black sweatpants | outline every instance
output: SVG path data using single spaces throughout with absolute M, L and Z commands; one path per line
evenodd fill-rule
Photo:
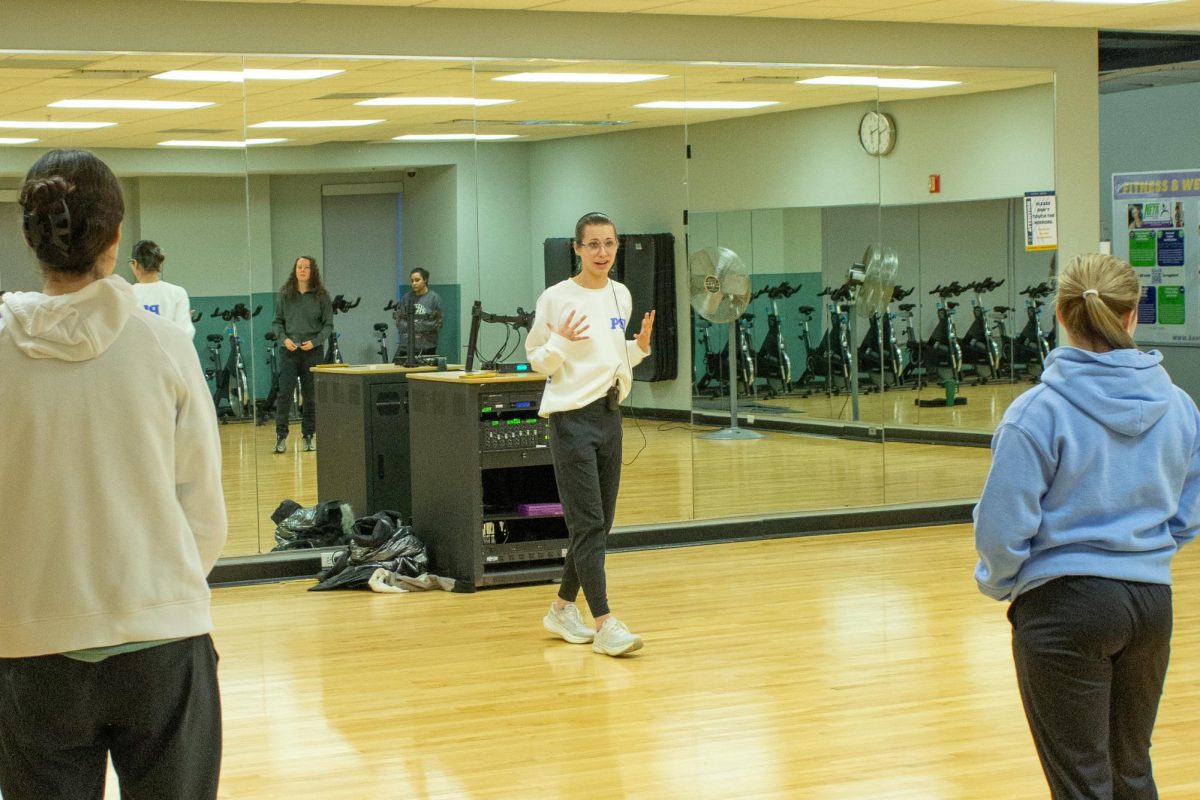
M 5 800 L 103 800 L 107 758 L 110 754 L 124 798 L 171 798 L 175 800 L 210 800 L 217 796 L 222 744 L 222 730 L 216 654 L 210 636 L 204 635 L 111 657 L 93 664 L 58 655 L 0 660 L 0 792 Z
M 276 398 L 276 433 L 278 438 L 287 438 L 289 429 L 288 420 L 290 414 L 296 377 L 300 378 L 302 405 L 301 436 L 310 436 L 316 433 L 316 400 L 314 388 L 314 378 L 310 371 L 311 367 L 320 365 L 322 356 L 321 348 L 315 347 L 308 351 L 298 349 L 294 351 L 283 349 L 280 354 L 279 392 Z
M 608 614 L 605 567 L 606 540 L 613 523 L 621 472 L 623 435 L 620 410 L 609 410 L 602 398 L 582 408 L 550 415 L 550 444 L 557 486 L 569 535 L 569 543 L 559 597 L 568 602 L 574 602 L 581 587 L 593 618 Z
M 1017 597 L 1007 613 L 1013 629 L 1013 652 L 1021 698 L 1042 766 L 1054 800 L 1152 800 L 1158 797 L 1148 750 L 1168 665 L 1173 617 L 1170 586 L 1083 576 L 1058 578 Z

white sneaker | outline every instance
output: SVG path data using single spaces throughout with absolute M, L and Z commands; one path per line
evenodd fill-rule
M 610 615 L 596 633 L 593 642 L 593 651 L 615 657 L 639 650 L 643 647 L 643 640 L 638 636 L 630 632 L 626 625 Z
M 567 642 L 575 644 L 583 644 L 593 641 L 596 632 L 584 622 L 580 612 L 576 605 L 568 604 L 559 610 L 552 602 L 549 610 L 543 619 L 543 625 L 546 630 L 559 636 Z

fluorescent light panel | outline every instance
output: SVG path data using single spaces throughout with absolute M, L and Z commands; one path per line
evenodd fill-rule
M 9 129 L 90 130 L 114 126 L 118 123 L 110 122 L 68 122 L 0 120 L 0 128 Z
M 0 145 L 17 145 L 33 143 L 40 140 L 33 138 L 7 137 L 0 137 Z
M 216 105 L 212 102 L 194 101 L 131 100 L 77 99 L 67 99 L 50 103 L 47 107 L 58 108 L 104 109 L 182 110 L 197 109 Z
M 661 74 L 610 73 L 531 72 L 499 76 L 492 79 L 498 81 L 538 83 L 578 83 L 582 84 L 599 83 L 625 84 L 662 79 L 669 76 Z
M 149 76 L 156 79 L 207 82 L 229 82 L 240 83 L 246 80 L 310 80 L 340 74 L 345 70 L 298 70 L 276 69 L 251 69 L 238 71 L 212 70 L 173 70 Z
M 477 107 L 498 105 L 516 102 L 509 99 L 486 99 L 462 97 L 379 97 L 354 103 L 359 106 L 473 106 Z
M 377 124 L 385 121 L 380 119 L 368 119 L 366 120 L 312 120 L 290 121 L 267 121 L 249 125 L 250 128 L 325 128 L 358 127 Z
M 161 146 L 176 147 L 209 148 L 244 148 L 248 146 L 278 143 L 288 141 L 284 138 L 264 138 L 260 139 L 250 139 L 243 141 L 203 140 L 169 140 L 157 143 Z
M 446 133 L 444 134 L 410 134 L 394 137 L 394 141 L 488 141 L 520 138 L 515 134 L 484 134 L 462 133 Z
M 690 100 L 686 101 L 655 101 L 637 104 L 633 107 L 656 109 L 717 110 L 735 110 L 759 108 L 779 104 L 778 101 L 741 101 L 705 100 Z
M 865 86 L 877 88 L 920 89 L 925 88 L 938 88 L 960 84 L 960 81 L 952 81 L 894 78 L 882 78 L 870 76 L 823 76 L 823 77 L 807 79 L 796 81 L 797 84 L 820 85 Z

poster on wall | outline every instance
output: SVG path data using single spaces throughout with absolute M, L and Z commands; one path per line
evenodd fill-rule
M 1138 308 L 1138 327 L 1135 337 L 1139 344 L 1200 345 L 1200 174 L 1198 170 L 1125 173 L 1113 174 L 1112 253 L 1128 261 L 1138 274 L 1142 287 L 1142 294 Z
M 1025 251 L 1038 251 L 1053 250 L 1057 249 L 1056 196 L 1053 191 L 1025 192 L 1024 201 Z

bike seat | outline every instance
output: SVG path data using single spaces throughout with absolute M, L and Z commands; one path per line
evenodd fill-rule
M 215 343 L 223 341 L 224 337 L 222 334 L 210 334 L 206 337 L 209 342 L 213 342 Z
M 277 341 L 277 336 L 274 331 L 269 331 L 264 334 L 264 338 L 269 341 Z
M 952 309 L 956 308 L 959 304 L 958 302 L 952 301 L 947 301 L 945 305 L 949 308 Z
M 906 311 L 904 312 L 910 311 L 915 308 L 915 304 L 909 303 L 904 304 L 899 304 L 898 307 L 901 311 Z
M 993 311 L 997 313 L 1004 314 L 1008 313 L 1009 311 L 1014 310 L 1010 307 L 1004 306 L 993 306 Z
M 801 306 L 797 309 L 803 314 L 810 315 L 814 312 L 815 308 L 808 306 Z

